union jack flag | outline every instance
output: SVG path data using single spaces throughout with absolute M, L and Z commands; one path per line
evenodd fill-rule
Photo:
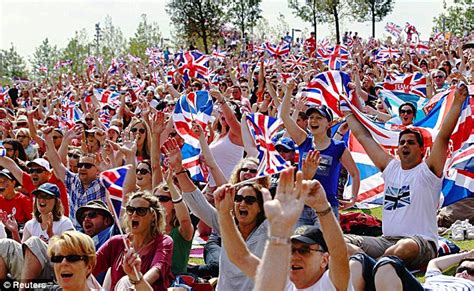
M 349 53 L 346 47 L 341 45 L 336 45 L 335 47 L 328 50 L 327 53 L 322 55 L 323 61 L 331 70 L 339 70 L 348 62 L 349 58 Z
M 101 89 L 100 88 L 98 89 L 93 89 L 93 94 L 95 95 L 99 102 L 103 103 L 114 104 L 118 102 L 119 102 L 120 94 L 114 91 Z
M 401 54 L 400 50 L 389 47 L 390 48 L 384 48 L 380 50 L 379 51 L 377 55 L 378 58 L 385 61 L 389 59 L 398 58 L 402 55 Z
M 183 161 L 183 167 L 190 171 L 192 179 L 198 181 L 207 181 L 207 171 L 201 163 L 200 158 L 201 150 L 198 137 L 192 129 L 192 123 L 195 122 L 199 124 L 202 128 L 206 128 L 208 122 L 210 121 L 213 108 L 213 104 L 212 99 L 207 91 L 197 91 L 181 97 L 176 104 L 173 116 L 174 124 L 177 132 L 184 140 L 184 144 L 181 150 Z
M 422 97 L 426 97 L 426 77 L 421 73 L 417 73 L 398 76 L 392 75 L 394 74 L 389 74 L 386 78 L 383 84 L 383 88 L 387 90 L 393 91 L 413 94 Z
M 401 26 L 397 25 L 396 24 L 392 22 L 388 22 L 385 27 L 385 30 L 389 33 L 397 37 L 399 37 L 403 29 Z
M 129 53 L 128 55 L 127 55 L 130 61 L 134 63 L 137 63 L 141 61 L 141 58 L 137 57 L 134 56 Z
M 197 50 L 192 51 L 180 52 L 176 54 L 175 59 L 178 66 L 178 72 L 182 75 L 185 82 L 189 81 L 192 78 L 196 78 L 207 79 L 209 73 L 208 64 L 209 57 L 203 54 Z
M 399 120 L 399 112 L 398 110 L 401 105 L 407 102 L 412 103 L 416 108 L 416 116 L 414 122 L 422 120 L 425 116 L 423 109 L 426 105 L 428 103 L 428 99 L 414 94 L 396 91 L 381 90 L 379 93 L 388 109 L 389 114 L 396 117 L 388 121 L 388 123 L 392 122 L 396 120 L 398 124 L 402 121 Z
M 274 145 L 273 140 L 276 134 L 279 130 L 282 123 L 281 120 L 259 113 L 247 114 L 245 120 L 248 127 L 255 141 L 256 146 L 259 152 L 258 158 L 260 162 L 258 170 L 257 176 L 265 176 L 275 174 L 291 166 L 291 163 L 280 156 Z
M 213 49 L 212 57 L 221 61 L 223 61 L 227 56 L 227 51 L 223 51 L 219 49 L 215 49 L 214 51 Z
M 286 55 L 289 54 L 290 50 L 290 44 L 286 43 L 286 42 L 276 45 L 276 46 L 268 42 L 266 42 L 265 45 L 265 49 L 268 54 L 273 57 L 281 57 Z
M 299 57 L 291 55 L 288 59 L 285 60 L 285 66 L 288 66 L 288 68 L 290 71 L 295 69 L 296 68 L 300 69 L 298 70 L 303 70 L 308 65 L 307 60 L 304 56 L 299 56 Z
M 131 169 L 131 165 L 128 165 L 104 171 L 99 174 L 99 178 L 101 182 L 108 191 L 110 195 L 114 209 L 115 215 L 120 215 L 122 205 L 123 197 L 123 188 L 128 171 Z
M 429 46 L 427 42 L 419 42 L 418 44 L 414 45 L 410 45 L 411 48 L 417 52 L 423 55 L 425 55 L 429 54 L 430 47 Z
M 397 188 L 388 186 L 385 192 L 384 207 L 385 210 L 395 210 L 398 208 L 402 208 L 411 204 L 411 201 L 410 196 L 411 198 L 409 186 L 404 186 L 401 188 Z
M 66 67 L 67 66 L 72 65 L 72 60 L 60 60 L 55 64 L 54 69 L 56 70 L 62 67 Z

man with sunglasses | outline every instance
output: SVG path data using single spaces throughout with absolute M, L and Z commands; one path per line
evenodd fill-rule
M 383 236 L 377 237 L 346 235 L 346 240 L 350 254 L 365 253 L 375 259 L 384 256 L 395 256 L 401 259 L 408 268 L 413 269 L 425 267 L 429 261 L 437 256 L 438 243 L 437 221 L 436 217 L 442 183 L 443 171 L 447 157 L 449 140 L 455 127 L 464 102 L 468 95 L 468 88 L 464 84 L 456 89 L 452 105 L 433 143 L 429 157 L 424 160 L 425 149 L 423 136 L 418 130 L 411 128 L 404 129 L 399 135 L 397 153 L 399 160 L 388 154 L 373 138 L 369 132 L 354 115 L 350 113 L 347 104 L 341 104 L 341 108 L 345 114 L 348 125 L 375 165 L 382 173 L 384 181 Z
M 449 84 L 446 81 L 446 74 L 441 70 L 434 70 L 433 74 L 432 72 L 434 94 L 447 90 L 449 88 Z
M 77 165 L 78 169 L 78 173 L 74 173 L 66 168 L 62 162 L 57 151 L 56 152 L 50 132 L 45 130 L 47 155 L 50 159 L 51 165 L 55 174 L 59 180 L 63 181 L 66 186 L 67 191 L 69 195 L 69 216 L 75 225 L 76 229 L 82 229 L 82 226 L 77 222 L 76 212 L 80 206 L 86 205 L 89 201 L 98 200 L 104 201 L 106 196 L 105 188 L 100 182 L 98 177 L 99 171 L 97 164 L 96 156 L 93 154 L 85 154 L 81 156 Z
M 9 170 L 14 177 L 22 186 L 24 191 L 23 192 L 32 197 L 32 192 L 35 190 L 41 185 L 45 183 L 51 183 L 56 185 L 60 190 L 60 198 L 64 208 L 65 217 L 69 215 L 69 210 L 68 208 L 69 202 L 66 188 L 63 182 L 58 179 L 51 170 L 49 162 L 43 158 L 38 158 L 28 162 L 26 171 L 24 171 L 11 159 L 7 157 L 0 157 L 0 167 L 3 167 Z

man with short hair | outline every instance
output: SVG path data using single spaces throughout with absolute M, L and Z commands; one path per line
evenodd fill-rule
M 278 152 L 285 160 L 291 162 L 289 163 L 294 164 L 295 160 L 295 157 L 296 145 L 292 139 L 288 137 L 281 137 L 275 145 L 275 148 Z
M 350 254 L 364 252 L 373 258 L 391 255 L 399 257 L 410 268 L 422 268 L 433 258 L 437 256 L 437 242 L 438 238 L 436 213 L 441 189 L 443 170 L 446 161 L 449 139 L 456 125 L 463 103 L 468 95 L 467 86 L 463 84 L 456 89 L 454 100 L 450 109 L 433 144 L 430 155 L 424 162 L 423 159 L 425 150 L 422 135 L 418 130 L 409 128 L 401 132 L 399 136 L 398 154 L 399 160 L 393 158 L 375 141 L 367 129 L 351 114 L 345 110 L 347 105 L 342 104 L 341 108 L 345 113 L 347 122 L 351 130 L 376 166 L 381 171 L 384 182 L 383 237 L 375 237 L 346 235 L 346 240 Z
M 32 218 L 32 212 L 33 207 L 31 199 L 24 195 L 20 193 L 15 191 L 16 180 L 12 173 L 8 169 L 4 169 L 0 171 L 0 211 L 6 212 L 8 214 L 14 214 L 14 217 L 19 224 L 23 224 Z
M 439 70 L 434 70 L 433 75 L 432 73 L 434 94 L 447 90 L 449 88 L 449 84 L 446 81 L 446 75 L 443 71 Z
M 93 238 L 95 245 L 97 251 L 113 234 L 114 220 L 112 214 L 107 206 L 103 201 L 99 200 L 92 200 L 94 201 L 89 201 L 86 205 L 79 207 L 76 213 L 78 223 L 82 226 L 83 232 Z

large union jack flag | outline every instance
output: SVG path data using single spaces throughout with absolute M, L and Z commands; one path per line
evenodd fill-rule
M 290 50 L 290 44 L 289 44 L 285 42 L 282 43 L 277 45 L 274 45 L 268 42 L 266 42 L 265 45 L 265 49 L 268 54 L 273 57 L 281 57 L 286 55 L 289 54 Z
M 131 168 L 131 165 L 126 165 L 124 166 L 104 171 L 99 174 L 99 178 L 101 182 L 110 194 L 111 201 L 113 205 L 116 216 L 120 214 L 123 198 L 123 188 L 125 181 L 127 173 Z
M 187 82 L 192 78 L 207 79 L 209 72 L 208 65 L 209 57 L 203 54 L 197 50 L 188 51 L 180 52 L 175 55 L 175 61 L 178 67 L 178 72 L 182 75 L 185 82 Z
M 275 174 L 291 166 L 291 163 L 279 155 L 275 148 L 273 141 L 272 141 L 279 129 L 282 123 L 281 120 L 259 113 L 254 113 L 246 115 L 246 123 L 255 141 L 256 146 L 259 152 L 259 157 L 260 164 L 259 164 L 257 176 L 263 176 Z
M 181 150 L 183 161 L 183 167 L 190 171 L 192 179 L 198 181 L 207 181 L 207 171 L 202 164 L 200 158 L 201 150 L 198 137 L 192 129 L 193 122 L 198 123 L 202 128 L 206 128 L 208 122 L 210 121 L 213 108 L 213 104 L 212 99 L 207 91 L 197 91 L 181 97 L 176 104 L 173 116 L 174 124 L 178 134 L 184 139 L 184 144 Z
M 322 50 L 318 50 L 318 55 L 322 58 L 324 63 L 332 70 L 339 70 L 345 65 L 346 65 L 349 60 L 349 52 L 348 50 L 345 46 L 339 45 L 334 46 L 336 47 L 330 48 L 326 51 Z
M 299 56 L 299 57 L 291 55 L 288 59 L 285 60 L 285 66 L 287 66 L 290 71 L 294 70 L 296 68 L 300 70 L 301 70 L 305 69 L 308 64 L 308 63 L 307 59 L 303 56 Z
M 401 55 L 401 54 L 400 50 L 389 47 L 387 48 L 382 48 L 382 49 L 378 51 L 377 58 L 380 62 L 384 62 L 388 60 L 389 59 L 399 58 Z
M 398 75 L 389 74 L 386 78 L 383 84 L 383 88 L 387 90 L 398 92 L 408 93 L 416 95 L 422 97 L 426 98 L 426 77 L 422 73 L 418 73 L 402 75 L 396 76 Z

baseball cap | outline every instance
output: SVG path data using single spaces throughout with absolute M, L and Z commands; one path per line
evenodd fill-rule
M 296 146 L 294 142 L 291 138 L 287 137 L 283 137 L 279 139 L 275 146 L 276 147 L 283 147 L 288 150 L 291 151 L 295 151 L 296 147 Z
M 78 221 L 79 224 L 82 225 L 84 219 L 83 218 L 83 212 L 87 210 L 100 210 L 102 214 L 109 217 L 113 222 L 113 218 L 112 214 L 107 206 L 103 201 L 99 200 L 92 200 L 94 201 L 90 201 L 86 204 L 78 208 L 78 209 L 76 213 L 76 217 Z
M 40 192 L 49 195 L 59 198 L 60 196 L 60 191 L 57 185 L 50 183 L 45 183 L 41 185 L 35 190 L 33 191 L 32 192 L 33 195 L 38 195 Z
M 120 131 L 118 127 L 114 125 L 113 125 L 109 127 L 107 131 L 114 130 L 119 134 L 120 134 Z
M 333 115 L 331 111 L 327 106 L 323 105 L 319 106 L 310 106 L 306 111 L 306 115 L 309 117 L 312 113 L 316 112 L 323 116 L 330 122 L 333 120 Z
M 27 163 L 27 167 L 29 167 L 33 164 L 37 165 L 43 168 L 48 171 L 51 171 L 51 168 L 49 162 L 43 158 L 37 158 Z
M 16 181 L 16 180 L 11 172 L 7 169 L 4 169 L 0 171 L 0 176 L 4 176 L 8 178 L 10 180 Z
M 323 250 L 327 252 L 328 248 L 326 243 L 324 239 L 322 231 L 318 227 L 314 226 L 299 226 L 295 231 L 293 236 L 291 236 L 291 241 L 298 241 L 308 245 L 316 244 L 320 245 Z

